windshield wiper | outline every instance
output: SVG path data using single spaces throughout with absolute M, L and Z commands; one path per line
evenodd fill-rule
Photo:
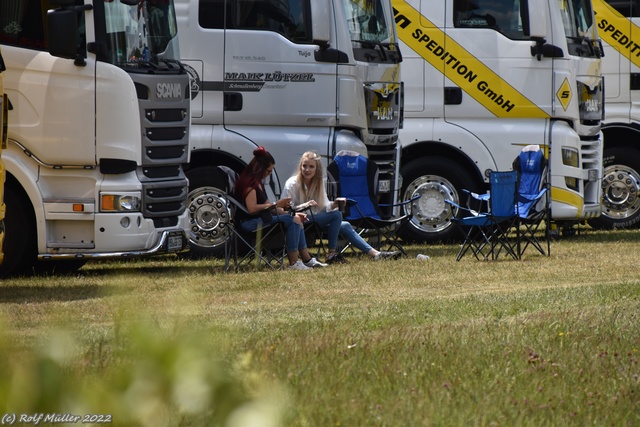
M 184 65 L 179 60 L 167 58 L 158 58 L 158 62 L 171 65 L 175 65 L 182 71 L 184 71 Z

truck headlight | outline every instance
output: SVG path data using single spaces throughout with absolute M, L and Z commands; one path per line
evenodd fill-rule
M 113 194 L 101 193 L 100 198 L 100 212 L 139 212 L 141 208 L 141 199 L 139 195 Z
M 574 149 L 570 148 L 562 148 L 561 153 L 562 151 L 562 160 L 563 164 L 569 166 L 579 168 L 579 160 L 578 151 Z

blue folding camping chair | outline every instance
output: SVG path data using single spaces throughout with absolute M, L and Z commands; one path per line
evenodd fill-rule
M 337 153 L 333 160 L 327 168 L 329 193 L 336 197 L 343 197 L 347 199 L 346 209 L 343 216 L 361 235 L 370 237 L 370 243 L 378 249 L 387 251 L 395 248 L 407 256 L 407 254 L 400 241 L 399 234 L 412 218 L 411 207 L 420 196 L 416 196 L 409 200 L 395 204 L 384 204 L 378 202 L 378 195 L 379 171 L 376 164 L 357 152 L 344 150 Z M 400 208 L 403 213 L 398 216 L 393 216 L 394 208 Z M 385 215 L 381 207 L 389 210 L 390 214 Z
M 518 220 L 517 224 L 519 235 L 517 252 L 520 259 L 530 245 L 535 248 L 543 255 L 550 256 L 550 246 L 551 236 L 550 223 L 551 219 L 550 196 L 547 161 L 539 145 L 530 145 L 523 148 L 519 155 L 513 162 L 513 169 L 518 172 L 518 187 L 517 200 Z M 539 229 L 543 223 L 545 227 Z M 537 237 L 542 233 L 542 237 Z
M 516 171 L 490 173 L 490 192 L 485 195 L 477 195 L 478 200 L 486 202 L 484 208 L 479 211 L 474 210 L 469 207 L 464 207 L 450 200 L 445 201 L 452 205 L 456 215 L 451 221 L 458 226 L 464 236 L 464 240 L 456 256 L 456 261 L 460 260 L 466 253 L 470 252 L 479 260 L 497 259 L 502 250 L 515 259 L 519 258 L 517 250 L 509 238 L 509 232 L 517 223 L 518 216 L 516 200 L 517 180 L 518 176 Z

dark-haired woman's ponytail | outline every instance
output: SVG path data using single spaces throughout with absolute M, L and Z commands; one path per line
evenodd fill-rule
M 259 146 L 253 151 L 253 155 L 257 157 L 260 156 L 265 156 L 267 152 L 265 148 L 263 146 Z

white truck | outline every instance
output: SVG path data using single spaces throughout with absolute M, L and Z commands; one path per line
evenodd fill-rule
M 591 226 L 605 228 L 627 228 L 640 224 L 640 145 L 637 140 L 640 136 L 640 27 L 640 0 L 592 0 L 599 34 L 603 41 L 605 54 L 603 59 L 602 70 L 606 82 L 605 117 L 603 124 L 604 142 L 604 173 L 602 181 L 603 199 L 602 216 L 590 222 Z
M 339 150 L 353 150 L 366 155 L 377 163 L 381 172 L 381 191 L 388 202 L 397 198 L 398 184 L 397 139 L 401 116 L 400 54 L 390 0 L 239 0 L 235 1 L 177 0 L 176 9 L 181 40 L 181 59 L 192 75 L 192 122 L 190 139 L 191 159 L 185 170 L 190 183 L 189 205 L 190 228 L 188 232 L 191 254 L 197 256 L 217 254 L 228 236 L 224 227 L 228 208 L 219 197 L 222 186 L 214 172 L 215 165 L 223 165 L 240 172 L 250 160 L 256 146 L 262 145 L 273 154 L 277 165 L 268 186 L 274 195 L 278 195 L 285 180 L 296 170 L 301 154 L 314 149 L 328 162 Z
M 417 194 L 422 195 L 413 211 L 411 226 L 406 228 L 405 238 L 429 242 L 451 240 L 456 235 L 450 219 L 456 214 L 445 201 L 465 202 L 463 189 L 478 191 L 486 190 L 489 172 L 493 170 L 510 170 L 513 161 L 524 146 L 536 143 L 543 147 L 550 162 L 552 215 L 555 222 L 568 232 L 571 224 L 599 216 L 601 212 L 602 151 L 603 81 L 600 70 L 602 47 L 598 39 L 589 0 L 392 0 L 404 59 L 402 73 L 406 93 L 404 126 L 400 133 L 401 149 L 402 200 Z
M 0 276 L 52 269 L 69 270 L 77 268 L 88 260 L 111 257 L 129 257 L 178 252 L 186 249 L 186 206 L 188 183 L 181 165 L 188 162 L 189 100 L 189 77 L 180 63 L 173 0 L 13 0 L 0 2 L 0 42 L 6 64 L 5 87 L 10 103 L 8 144 L 2 155 L 7 171 L 5 198 L 7 207 L 4 263 L 0 267 Z

